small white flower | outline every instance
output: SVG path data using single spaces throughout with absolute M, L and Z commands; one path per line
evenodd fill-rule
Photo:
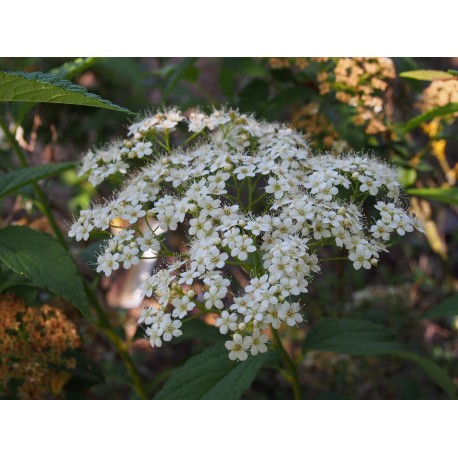
M 231 251 L 231 256 L 236 257 L 243 261 L 247 259 L 249 253 L 256 251 L 256 247 L 254 246 L 251 238 L 244 238 L 240 236 L 235 239 L 234 246 Z
M 254 356 L 260 353 L 266 353 L 268 349 L 266 344 L 268 341 L 268 337 L 257 329 L 256 329 L 251 336 L 246 337 L 246 341 L 249 346 L 250 353 Z
M 220 333 L 223 334 L 227 334 L 228 330 L 235 331 L 237 328 L 237 313 L 232 313 L 230 314 L 225 310 L 221 312 L 221 317 L 217 318 L 215 324 L 216 326 L 220 328 Z
M 160 347 L 162 346 L 162 342 L 161 337 L 162 336 L 164 332 L 162 328 L 161 328 L 156 324 L 154 324 L 154 325 L 146 329 L 146 335 L 149 337 L 150 343 L 153 348 L 156 347 Z
M 229 358 L 232 360 L 237 360 L 244 361 L 248 358 L 247 350 L 251 347 L 251 342 L 246 337 L 244 338 L 239 334 L 235 333 L 232 341 L 226 341 L 225 344 L 226 349 L 229 350 Z
M 190 300 L 189 296 L 183 295 L 182 297 L 178 297 L 172 300 L 172 304 L 174 307 L 172 314 L 173 317 L 181 320 L 183 318 L 195 307 L 195 303 Z

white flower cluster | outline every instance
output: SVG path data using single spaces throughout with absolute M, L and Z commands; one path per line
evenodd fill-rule
M 84 158 L 80 173 L 89 173 L 90 180 L 96 184 L 108 176 L 141 164 L 137 173 L 132 175 L 120 192 L 104 205 L 84 210 L 72 226 L 69 235 L 85 241 L 93 229 L 108 230 L 115 220 L 122 219 L 128 226 L 111 237 L 99 257 L 97 270 L 108 275 L 122 266 L 126 270 L 154 252 L 163 262 L 155 272 L 143 279 L 141 289 L 145 297 L 154 297 L 158 303 L 145 308 L 139 321 L 144 324 L 152 346 L 158 346 L 181 334 L 182 319 L 204 313 L 215 313 L 218 331 L 231 336 L 226 345 L 231 359 L 245 360 L 249 355 L 267 351 L 267 327 L 277 329 L 282 325 L 295 326 L 302 321 L 300 301 L 313 274 L 320 271 L 320 247 L 331 245 L 346 249 L 355 269 L 369 269 L 377 264 L 380 252 L 384 252 L 393 232 L 403 235 L 421 226 L 414 216 L 409 215 L 399 200 L 400 188 L 394 169 L 373 157 L 351 153 L 340 155 L 328 154 L 312 155 L 303 136 L 284 125 L 263 122 L 231 110 L 215 111 L 209 115 L 197 111 L 186 117 L 174 109 L 146 117 L 130 126 L 128 139 L 113 143 L 104 149 L 90 152 Z M 183 242 L 179 252 L 172 252 L 167 245 L 167 235 L 171 230 L 181 234 Z M 188 132 L 180 147 L 171 148 L 171 142 L 180 136 L 180 125 Z

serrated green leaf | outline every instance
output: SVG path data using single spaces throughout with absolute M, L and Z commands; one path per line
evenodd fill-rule
M 392 353 L 392 355 L 397 357 L 415 362 L 421 369 L 445 391 L 450 398 L 455 399 L 457 391 L 457 389 L 451 378 L 433 361 L 429 359 L 412 352 L 403 350 L 404 351 L 397 351 Z
M 0 174 L 0 198 L 17 191 L 24 186 L 31 183 L 56 175 L 65 170 L 67 170 L 73 167 L 75 163 L 60 163 L 56 164 L 47 164 L 19 169 L 5 174 Z
M 458 293 L 447 298 L 439 304 L 434 307 L 426 313 L 425 313 L 424 317 L 430 318 L 434 318 L 458 315 Z
M 65 63 L 61 66 L 51 70 L 49 74 L 57 76 L 61 78 L 70 80 L 79 74 L 92 66 L 100 60 L 100 58 L 79 58 Z M 17 124 L 21 124 L 26 114 L 35 107 L 37 103 L 31 102 L 23 102 L 25 103 L 20 103 L 17 112 L 16 120 Z
M 46 74 L 39 72 L 30 73 L 20 72 L 8 72 L 0 71 L 0 101 L 5 102 L 17 101 L 28 102 L 41 102 L 62 104 L 79 105 L 108 109 L 127 113 L 134 114 L 127 109 L 117 105 L 94 94 L 88 92 L 85 88 L 53 75 Z
M 403 134 L 419 126 L 423 123 L 427 122 L 435 118 L 440 116 L 444 116 L 458 112 L 458 103 L 449 103 L 447 105 L 430 110 L 408 121 L 404 128 L 402 130 Z
M 399 344 L 393 341 L 393 334 L 389 329 L 382 325 L 376 324 L 363 320 L 359 320 L 343 318 L 323 318 L 314 325 L 306 337 L 303 344 L 304 351 L 325 351 L 355 355 L 378 355 L 387 353 L 402 348 Z
M 74 305 L 86 317 L 90 317 L 89 308 L 84 290 L 84 286 L 73 259 L 57 241 L 49 235 L 21 226 L 10 226 L 0 230 L 0 260 L 12 270 L 31 281 L 35 286 L 46 289 L 64 298 Z
M 367 321 L 343 318 L 322 318 L 310 331 L 307 335 L 303 345 L 304 351 L 322 351 L 354 355 L 380 355 L 387 354 L 416 362 L 451 398 L 455 397 L 456 389 L 452 380 L 443 370 L 432 361 L 405 349 L 402 344 L 395 342 L 391 331 L 383 325 L 375 324 Z
M 156 399 L 182 400 L 203 399 L 223 400 L 238 399 L 248 389 L 264 362 L 267 354 L 259 354 L 254 357 L 250 357 L 244 362 L 236 362 L 229 360 L 228 353 L 223 344 L 217 344 L 188 359 L 182 366 L 175 370 L 155 398 Z
M 454 76 L 447 72 L 435 70 L 423 70 L 418 70 L 408 71 L 400 73 L 401 77 L 414 79 L 418 80 L 429 81 L 442 80 L 453 79 Z
M 454 187 L 455 188 L 413 188 L 407 189 L 407 193 L 410 195 L 434 200 L 448 204 L 453 205 L 458 205 L 458 188 Z

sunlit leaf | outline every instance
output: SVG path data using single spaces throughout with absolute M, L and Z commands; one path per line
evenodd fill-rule
M 410 195 L 434 200 L 448 204 L 453 205 L 458 205 L 458 188 L 455 187 L 451 188 L 413 188 L 407 189 L 407 193 Z
M 408 121 L 402 130 L 405 133 L 417 127 L 426 122 L 430 121 L 435 118 L 439 116 L 444 116 L 452 114 L 458 112 L 458 103 L 448 103 L 450 104 L 430 110 Z
M 70 80 L 92 66 L 102 58 L 78 58 L 74 60 L 67 62 L 60 66 L 49 71 L 49 75 L 50 74 L 57 76 L 64 79 Z M 17 104 L 18 106 L 16 118 L 17 124 L 21 124 L 26 114 L 36 106 L 37 102 L 25 102 Z
M 444 80 L 453 79 L 454 77 L 453 75 L 447 72 L 435 70 L 414 70 L 412 71 L 408 71 L 400 73 L 401 77 L 414 79 L 419 80 L 427 81 Z
M 5 102 L 17 101 L 28 102 L 41 102 L 62 104 L 79 105 L 101 108 L 134 114 L 127 109 L 117 105 L 94 94 L 88 92 L 85 88 L 55 76 L 38 72 L 31 73 L 17 72 L 6 72 L 0 71 L 0 101 Z

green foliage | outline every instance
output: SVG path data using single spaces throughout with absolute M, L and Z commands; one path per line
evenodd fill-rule
M 407 190 L 407 193 L 410 195 L 434 200 L 448 204 L 453 205 L 458 205 L 458 188 L 455 187 L 451 188 L 412 188 Z
M 78 75 L 92 66 L 100 60 L 99 58 L 78 58 L 73 61 L 69 61 L 58 67 L 50 71 L 49 74 L 68 80 L 72 79 Z M 18 124 L 20 124 L 28 112 L 35 107 L 36 103 L 34 102 L 24 102 L 19 104 L 18 104 L 16 120 Z
M 376 324 L 363 320 L 359 320 L 344 318 L 322 318 L 311 329 L 303 343 L 303 348 L 305 352 L 312 351 L 324 351 L 348 354 L 351 355 L 379 355 L 388 353 L 402 348 L 401 345 L 393 341 L 393 334 L 389 329 L 382 325 Z
M 458 293 L 447 298 L 439 304 L 427 312 L 424 316 L 427 318 L 434 318 L 452 316 L 458 315 Z
M 36 289 L 33 284 L 28 280 L 14 272 L 9 269 L 8 267 L 4 266 L 0 263 L 0 294 L 3 294 L 12 290 L 17 294 L 17 291 L 24 291 L 24 289 L 31 288 Z
M 162 96 L 162 100 L 165 101 L 171 92 L 179 82 L 185 75 L 194 65 L 198 58 L 186 58 L 176 66 L 172 71 L 168 78 L 168 82 L 165 88 Z
M 393 353 L 393 357 L 394 356 L 414 362 L 438 384 L 447 394 L 450 398 L 455 399 L 457 390 L 455 385 L 451 379 L 436 363 L 429 359 L 423 357 L 415 353 L 407 351 L 397 351 Z
M 199 319 L 193 319 L 183 323 L 181 329 L 183 333 L 182 335 L 172 340 L 172 343 L 178 344 L 188 339 L 195 339 L 211 343 L 222 342 L 226 341 L 226 337 L 220 333 L 216 327 L 210 326 L 203 321 Z
M 343 318 L 322 318 L 311 330 L 306 337 L 303 344 L 304 351 L 322 351 L 354 355 L 377 355 L 390 354 L 397 357 L 410 360 L 416 363 L 453 399 L 456 394 L 456 387 L 448 375 L 432 361 L 428 359 L 404 349 L 402 344 L 395 341 L 392 332 L 384 326 L 363 320 L 359 320 Z
M 259 354 L 254 357 L 250 357 L 247 361 L 238 363 L 229 360 L 227 351 L 223 344 L 217 344 L 206 349 L 201 353 L 190 358 L 180 367 L 174 371 L 160 392 L 156 395 L 155 399 L 171 399 L 178 400 L 201 399 L 225 400 L 238 399 L 249 387 L 266 359 L 267 354 Z
M 31 281 L 37 287 L 47 289 L 57 295 L 61 296 L 73 304 L 85 317 L 90 318 L 89 308 L 84 290 L 83 284 L 73 260 L 63 247 L 49 235 L 33 230 L 27 227 L 15 226 L 10 226 L 0 230 L 0 260 L 7 265 L 10 269 Z
M 5 107 L 8 120 L 24 129 L 24 139 L 28 141 L 33 120 L 30 111 L 38 102 L 69 103 L 129 112 L 68 82 L 89 68 L 95 69 L 91 75 L 107 97 L 137 111 L 146 109 L 151 98 L 183 108 L 221 104 L 251 112 L 269 120 L 290 121 L 306 104 L 317 104 L 324 121 L 318 119 L 315 124 L 330 122 L 339 138 L 356 150 L 370 149 L 398 165 L 399 179 L 409 194 L 447 204 L 434 206 L 432 216 L 440 233 L 445 232 L 449 256 L 447 270 L 453 271 L 456 236 L 442 224 L 458 205 L 458 188 L 451 187 L 446 175 L 432 154 L 431 140 L 448 140 L 446 155 L 452 170 L 455 160 L 452 141 L 457 139 L 453 115 L 458 111 L 458 103 L 436 108 L 411 119 L 416 102 L 422 99 L 426 81 L 451 81 L 458 76 L 456 71 L 417 70 L 428 65 L 409 58 L 394 59 L 398 74 L 394 94 L 387 90 L 383 103 L 393 104 L 395 116 L 387 114 L 387 132 L 369 135 L 354 121 L 355 109 L 335 99 L 336 86 L 327 94 L 319 93 L 316 77 L 319 70 L 332 71 L 329 66 L 312 62 L 304 69 L 294 68 L 270 69 L 266 58 L 217 58 L 209 65 L 195 58 L 176 59 L 100 58 L 80 58 L 62 64 L 63 59 L 33 58 L 2 62 L 1 68 L 12 70 L 41 70 L 47 74 L 0 73 L 0 101 L 27 100 Z M 447 295 L 448 273 L 440 270 L 431 275 L 419 268 L 411 274 L 405 269 L 394 268 L 385 273 L 387 286 L 414 281 L 417 275 L 422 286 L 418 307 L 398 306 L 380 299 L 380 308 L 374 308 L 376 300 L 351 311 L 351 316 L 386 323 L 388 327 L 361 320 L 323 318 L 312 327 L 304 343 L 304 350 L 340 353 L 358 356 L 390 355 L 386 358 L 334 357 L 340 364 L 329 363 L 330 354 L 313 355 L 328 367 L 323 375 L 318 364 L 314 370 L 300 366 L 300 375 L 307 371 L 306 396 L 357 398 L 361 393 L 357 379 L 374 388 L 371 397 L 431 398 L 437 396 L 434 384 L 424 384 L 425 376 L 418 370 L 405 377 L 404 370 L 392 376 L 406 360 L 416 363 L 452 398 L 457 389 L 446 373 L 432 360 L 406 350 L 394 337 L 391 328 L 399 330 L 397 338 L 417 348 L 423 347 L 449 372 L 455 371 L 453 356 L 457 336 L 451 331 L 449 337 L 435 336 L 433 348 L 430 342 L 419 342 L 419 320 L 458 316 L 458 295 L 452 295 L 422 315 L 422 299 Z M 261 366 L 266 367 L 270 358 L 280 358 L 274 350 L 241 363 L 230 362 L 222 342 L 227 338 L 198 318 L 183 322 L 183 335 L 173 340 L 167 350 L 167 369 L 160 367 L 161 359 L 135 358 L 137 364 L 158 365 L 159 376 L 155 377 L 147 392 L 154 392 L 171 373 L 156 399 L 236 399 L 249 387 Z M 32 306 L 44 300 L 38 290 L 46 288 L 74 303 L 85 315 L 90 316 L 81 280 L 69 255 L 49 236 L 20 226 L 0 230 L 0 293 L 13 292 Z M 47 107 L 36 112 L 43 123 L 37 131 L 37 152 L 50 144 L 49 125 L 55 126 L 58 136 L 55 145 L 70 156 L 86 148 L 86 143 L 95 136 L 102 141 L 119 135 L 118 126 L 99 110 L 64 110 L 61 115 L 55 111 L 63 107 Z M 88 206 L 95 191 L 91 185 L 76 176 L 71 164 L 51 164 L 0 174 L 0 198 L 19 192 L 26 196 L 27 185 L 63 172 L 61 184 L 72 191 L 67 208 L 58 214 L 68 214 Z M 383 276 L 383 264 L 376 277 L 367 277 L 365 272 L 346 270 L 342 274 L 333 272 L 333 263 L 328 263 L 323 278 L 328 295 L 310 296 L 317 304 L 312 313 L 333 315 L 351 293 Z M 81 370 L 79 361 L 66 388 L 66 397 L 87 398 L 89 382 L 101 384 L 90 396 L 130 398 L 120 358 L 112 366 L 104 361 L 105 381 Z M 281 398 L 287 396 L 286 390 L 265 372 L 257 378 L 256 390 L 267 390 L 268 397 Z M 418 237 L 402 248 L 405 256 L 415 259 L 428 246 Z M 96 252 L 100 250 L 100 240 L 82 250 L 83 263 L 94 265 Z M 439 129 L 433 133 L 405 135 L 410 131 L 438 118 Z M 191 347 L 196 355 L 176 369 L 176 362 L 182 360 L 182 351 Z M 14 162 L 7 152 L 2 158 L 3 170 L 13 170 Z M 5 202 L 2 222 L 10 222 L 10 202 Z M 126 315 L 112 311 L 118 331 Z M 282 336 L 286 345 L 292 344 L 302 333 Z M 334 295 L 343 282 L 342 302 L 334 302 Z M 28 206 L 30 219 L 34 219 L 41 207 Z M 440 324 L 449 330 L 454 320 L 446 318 Z M 85 352 L 101 342 L 85 342 Z M 438 349 L 451 355 L 449 361 L 437 354 Z M 13 221 L 28 211 L 24 205 Z M 329 148 L 318 138 L 319 150 Z M 216 344 L 199 354 L 201 347 Z M 310 127 L 304 127 L 304 134 L 311 134 Z M 270 365 L 278 370 L 279 360 Z M 428 250 L 428 261 L 434 255 Z
M 403 129 L 403 134 L 417 127 L 426 122 L 430 121 L 435 118 L 439 116 L 444 116 L 452 114 L 458 112 L 458 103 L 449 103 L 447 105 L 430 110 L 418 116 L 413 118 L 407 122 Z
M 57 68 L 51 70 L 49 73 L 56 76 L 70 80 L 79 74 L 83 72 L 101 60 L 101 58 L 89 57 L 91 58 L 78 58 L 72 61 L 67 62 Z
M 0 174 L 0 198 L 17 191 L 26 185 L 58 174 L 73 167 L 75 163 L 59 163 L 57 164 L 48 164 L 20 169 L 4 174 Z
M 412 71 L 407 71 L 400 73 L 400 77 L 408 78 L 425 81 L 445 80 L 454 78 L 453 75 L 447 72 L 435 70 L 414 70 Z
M 66 104 L 87 106 L 108 109 L 133 114 L 127 109 L 117 105 L 94 94 L 88 92 L 85 88 L 81 87 L 59 77 L 39 72 L 30 73 L 20 72 L 6 72 L 2 71 L 0 74 L 0 101 L 44 102 L 51 103 Z

